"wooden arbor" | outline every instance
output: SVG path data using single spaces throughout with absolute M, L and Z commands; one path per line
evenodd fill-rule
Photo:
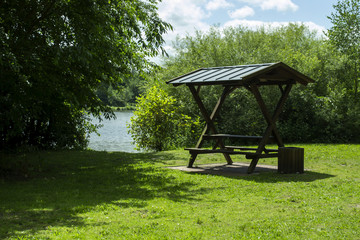
M 202 68 L 171 80 L 166 83 L 176 86 L 184 84 L 188 86 L 206 122 L 206 125 L 195 147 L 196 148 L 186 148 L 191 155 L 189 162 L 188 167 L 192 167 L 195 160 L 198 154 L 217 153 L 222 153 L 228 164 L 233 164 L 230 155 L 239 154 L 245 155 L 247 159 L 252 159 L 250 166 L 248 168 L 248 174 L 253 172 L 260 158 L 278 157 L 278 149 L 267 149 L 266 146 L 270 138 L 273 138 L 279 147 L 284 147 L 283 142 L 278 132 L 275 124 L 281 112 L 285 102 L 293 85 L 298 83 L 305 85 L 314 81 L 310 78 L 281 62 L 276 63 L 258 64 L 249 65 L 207 68 Z M 253 94 L 267 123 L 267 127 L 262 136 L 249 136 L 224 134 L 218 133 L 213 120 L 228 95 L 236 89 L 243 86 Z M 208 113 L 199 95 L 200 89 L 204 85 L 223 85 L 223 91 L 211 114 Z M 259 91 L 260 86 L 277 85 L 281 92 L 281 96 L 272 115 L 269 112 Z M 259 141 L 257 148 L 253 148 L 234 146 L 225 146 L 223 138 L 233 138 L 258 139 Z M 211 140 L 215 140 L 215 144 L 212 149 L 203 149 L 202 146 L 205 140 Z

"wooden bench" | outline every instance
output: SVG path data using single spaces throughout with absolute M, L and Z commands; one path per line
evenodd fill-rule
M 258 149 L 256 148 L 241 147 L 237 146 L 225 146 L 226 149 L 232 149 L 236 150 L 234 149 L 243 150 L 251 150 L 255 151 Z M 264 152 L 267 153 L 274 152 L 278 152 L 278 149 L 270 149 L 264 148 Z
M 255 148 L 251 148 L 232 146 L 226 146 L 225 148 L 221 149 L 213 149 L 193 148 L 185 148 L 185 150 L 188 150 L 190 154 L 200 154 L 219 153 L 223 153 L 231 155 L 245 155 L 246 159 L 263 158 L 271 158 L 278 157 L 278 150 L 276 149 L 267 149 L 263 151 L 266 153 L 257 153 L 245 151 L 234 151 L 235 149 L 242 150 L 250 150 L 254 151 L 258 150 Z M 275 153 L 269 153 L 271 152 L 277 152 Z

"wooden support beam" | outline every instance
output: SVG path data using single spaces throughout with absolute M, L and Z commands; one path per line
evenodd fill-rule
M 226 98 L 229 93 L 236 89 L 236 87 L 232 87 L 228 86 L 225 87 L 222 94 L 214 108 L 210 116 L 209 116 L 207 111 L 199 95 L 199 93 L 195 88 L 194 86 L 190 85 L 188 85 L 189 88 L 206 122 L 206 125 L 196 145 L 196 148 L 200 148 L 202 146 L 203 142 L 203 137 L 208 131 L 209 130 L 214 134 L 218 133 L 217 132 L 216 128 L 213 122 L 214 117 L 215 117 L 219 110 L 221 106 L 224 102 Z M 192 167 L 193 164 L 196 159 L 197 155 L 197 153 L 195 153 L 191 155 L 191 156 L 188 167 Z M 232 160 L 229 154 L 228 154 L 224 152 L 223 154 L 228 164 L 232 164 Z M 224 148 L 224 145 L 221 139 L 218 139 L 217 143 L 215 144 L 220 146 L 220 148 Z
M 258 148 L 256 152 L 256 154 L 261 154 L 262 151 L 264 151 L 265 146 L 272 132 L 274 133 L 275 131 L 275 139 L 277 133 L 275 123 L 277 120 L 281 112 L 283 107 L 292 87 L 292 84 L 288 84 L 285 89 L 280 98 L 273 114 L 272 118 L 270 119 L 266 108 L 262 100 L 261 95 L 257 95 L 258 91 L 257 87 L 251 87 L 252 91 L 257 99 L 260 107 L 264 115 L 268 122 L 268 126 L 264 133 L 263 137 L 261 141 L 258 146 Z M 259 157 L 255 156 L 254 157 L 248 169 L 248 173 L 252 173 L 254 170 L 256 166 L 259 159 Z M 278 144 L 278 145 L 282 144 L 283 147 L 282 141 L 281 140 Z
M 193 163 L 194 163 L 196 159 L 198 154 L 196 153 L 190 153 L 191 155 L 189 160 L 188 167 L 189 168 L 193 167 Z
M 219 111 L 227 96 L 229 94 L 237 88 L 233 87 L 232 88 L 227 86 L 227 87 L 224 88 L 223 92 L 213 110 L 210 116 L 210 120 L 213 121 L 214 117 L 215 118 Z M 199 148 L 202 146 L 204 138 L 202 137 L 208 132 L 209 128 L 207 123 L 206 126 L 204 128 L 196 145 L 197 148 Z M 200 97 L 199 100 L 201 101 Z
M 278 85 L 279 88 L 282 94 L 284 93 L 284 90 L 282 86 L 280 85 Z
M 257 86 L 251 86 L 250 88 L 257 101 L 261 111 L 268 125 L 273 125 L 272 128 L 272 132 L 279 147 L 283 147 L 284 145 L 280 136 L 278 133 L 275 122 L 272 121 L 272 118 L 269 113 L 266 106 L 264 101 Z M 283 92 L 282 96 L 284 94 Z
M 197 88 L 197 93 L 200 94 L 201 86 L 200 84 Z

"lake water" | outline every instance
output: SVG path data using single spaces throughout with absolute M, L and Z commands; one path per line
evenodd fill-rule
M 131 136 L 128 132 L 127 123 L 130 123 L 130 119 L 133 115 L 133 111 L 124 111 L 120 112 L 115 112 L 116 119 L 106 120 L 101 121 L 102 127 L 98 130 L 99 136 L 93 132 L 90 136 L 89 148 L 99 151 L 112 151 L 135 152 L 139 152 L 133 148 L 136 146 L 131 142 L 133 141 Z M 95 119 L 93 121 L 94 124 L 99 124 L 99 120 Z

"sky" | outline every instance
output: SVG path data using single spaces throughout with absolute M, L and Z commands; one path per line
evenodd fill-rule
M 188 34 L 192 35 L 197 30 L 206 31 L 212 26 L 216 25 L 220 27 L 234 26 L 245 26 L 254 29 L 262 25 L 279 26 L 285 25 L 291 22 L 303 23 L 313 30 L 317 31 L 321 34 L 332 26 L 331 21 L 327 18 L 333 11 L 333 5 L 337 3 L 337 0 L 164 0 L 158 5 L 159 16 L 164 20 L 172 25 L 174 30 L 164 35 L 166 51 L 171 55 L 173 53 L 171 45 L 177 36 L 185 36 Z

